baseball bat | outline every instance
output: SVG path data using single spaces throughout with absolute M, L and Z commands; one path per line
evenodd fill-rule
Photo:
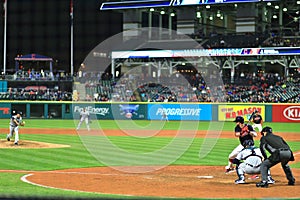
M 249 118 L 248 121 L 247 125 L 249 125 L 251 121 L 251 120 L 253 117 L 256 111 L 252 112 L 252 113 Z

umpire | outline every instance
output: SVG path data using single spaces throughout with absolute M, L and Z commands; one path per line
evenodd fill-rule
M 275 165 L 279 163 L 281 163 L 282 169 L 283 169 L 287 179 L 288 179 L 288 185 L 294 185 L 295 183 L 295 179 L 290 168 L 288 164 L 289 161 L 294 161 L 294 158 L 293 153 L 288 145 L 283 138 L 277 135 L 273 134 L 272 129 L 271 127 L 264 127 L 261 132 L 260 147 L 262 154 L 265 159 L 260 168 L 261 172 L 262 179 L 261 182 L 257 183 L 256 186 L 258 187 L 262 187 L 267 188 L 268 186 L 268 170 Z M 267 155 L 265 150 L 266 150 L 271 154 L 267 159 Z

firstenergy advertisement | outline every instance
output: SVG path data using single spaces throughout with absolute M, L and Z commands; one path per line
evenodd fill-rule
M 248 121 L 252 113 L 257 110 L 261 115 L 264 121 L 265 119 L 265 108 L 264 106 L 242 105 L 219 105 L 218 108 L 218 120 L 221 121 L 234 121 L 234 119 L 238 116 L 243 116 L 246 122 Z

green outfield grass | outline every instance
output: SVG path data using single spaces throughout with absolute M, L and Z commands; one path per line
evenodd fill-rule
M 60 144 L 66 144 L 71 146 L 68 148 L 44 149 L 0 149 L 1 155 L 0 166 L 0 170 L 32 170 L 41 171 L 62 169 L 75 168 L 100 167 L 105 165 L 92 156 L 82 143 L 80 136 L 76 135 L 35 134 L 22 134 L 22 129 L 33 128 L 53 128 L 74 129 L 78 121 L 68 120 L 26 120 L 26 127 L 22 127 L 20 131 L 20 139 Z M 78 197 L 94 198 L 99 197 L 112 197 L 117 198 L 120 196 L 114 195 L 104 195 L 100 194 L 66 191 L 55 189 L 48 189 L 28 184 L 20 181 L 20 177 L 25 173 L 13 173 L 0 173 L 0 196 L 30 196 L 34 195 L 41 196 Z M 223 166 L 227 164 L 227 158 L 232 149 L 238 144 L 238 139 L 221 138 L 217 140 L 215 145 L 205 158 L 199 159 L 199 150 L 204 141 L 204 138 L 194 138 L 189 147 L 180 158 L 169 164 L 174 165 L 200 165 Z M 120 148 L 130 152 L 140 153 L 151 152 L 161 148 L 170 142 L 173 138 L 163 137 L 159 137 L 141 138 L 125 136 L 120 137 L 116 136 L 108 136 L 109 141 Z M 176 121 L 172 121 L 164 124 L 160 121 L 134 121 L 139 129 L 145 129 L 150 127 L 154 129 L 161 127 L 166 130 L 176 130 L 182 127 L 180 122 Z M 298 133 L 300 138 L 299 123 L 265 123 L 273 128 L 275 132 L 291 132 Z M 126 121 L 101 120 L 98 125 L 103 129 L 117 129 L 120 125 L 125 129 L 132 129 L 132 126 Z M 209 125 L 219 127 L 217 122 L 210 124 L 207 122 L 199 122 L 198 126 L 198 130 L 207 130 Z M 300 143 L 295 141 L 287 141 L 294 152 L 300 152 Z M 234 123 L 230 122 L 225 122 L 222 129 L 226 131 L 233 131 Z M 8 120 L 0 119 L 0 128 L 8 128 Z M 184 127 L 192 127 L 198 122 L 184 122 Z M 291 163 L 291 168 L 300 168 L 300 163 Z M 92 128 L 96 128 L 98 124 L 95 120 L 92 124 Z M 159 165 L 159 160 L 155 160 L 150 164 Z M 7 133 L 1 133 L 1 139 L 5 139 Z M 257 140 L 255 144 L 260 144 Z M 134 197 L 125 197 L 129 199 Z

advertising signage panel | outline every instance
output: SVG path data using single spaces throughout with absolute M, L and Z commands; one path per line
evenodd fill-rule
M 178 6 L 195 5 L 210 4 L 214 4 L 231 3 L 253 3 L 260 2 L 260 0 L 174 0 L 173 2 L 173 6 Z
M 280 105 L 273 105 L 272 108 L 272 121 L 275 122 L 300 122 L 300 105 L 292 104 L 282 105 L 282 104 Z
M 264 120 L 265 118 L 265 108 L 266 107 L 257 105 L 259 106 L 248 104 L 250 105 L 233 105 L 230 104 L 226 105 L 219 105 L 218 108 L 218 120 L 221 121 L 234 121 L 234 119 L 238 116 L 243 116 L 245 120 L 245 122 L 247 122 L 252 113 L 256 110 L 259 111 Z
M 164 115 L 165 114 L 168 118 L 168 120 L 212 120 L 212 107 L 211 105 L 193 104 L 149 104 L 148 107 L 148 120 L 162 120 Z

